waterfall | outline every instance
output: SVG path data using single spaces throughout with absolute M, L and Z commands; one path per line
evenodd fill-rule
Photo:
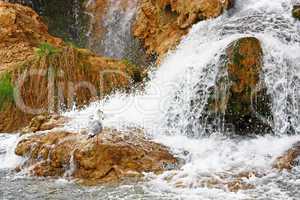
M 131 22 L 135 14 L 136 10 L 136 5 L 137 1 L 135 0 L 130 1 L 126 2 L 128 5 L 124 7 L 123 3 L 124 5 L 124 0 L 113 0 L 108 3 L 110 3 L 107 13 L 103 20 L 104 20 L 104 26 L 106 31 L 103 42 L 104 48 L 104 54 L 111 57 L 122 58 L 129 49 L 127 49 L 131 47 L 127 45 L 133 40 L 131 32 Z
M 266 82 L 269 93 L 273 98 L 274 129 L 276 134 L 281 134 L 285 131 L 289 119 L 295 130 L 299 130 L 299 96 L 297 92 L 300 85 L 299 78 L 300 65 L 299 60 L 300 44 L 299 25 L 291 16 L 291 1 L 278 0 L 271 3 L 265 0 L 257 1 L 249 0 L 247 1 L 237 1 L 235 8 L 231 11 L 216 19 L 200 22 L 194 26 L 187 37 L 181 42 L 176 51 L 170 52 L 159 68 L 150 75 L 151 80 L 147 85 L 145 91 L 130 95 L 118 94 L 112 96 L 107 100 L 93 103 L 90 107 L 74 114 L 75 120 L 81 118 L 80 114 L 87 115 L 98 106 L 111 116 L 107 121 L 108 126 L 128 126 L 129 124 L 142 127 L 146 129 L 162 130 L 177 135 L 186 135 L 189 126 L 195 131 L 194 135 L 201 136 L 202 132 L 196 119 L 199 119 L 208 97 L 208 89 L 215 84 L 216 75 L 222 63 L 220 58 L 228 44 L 241 37 L 250 36 L 257 37 L 262 43 L 264 54 L 263 74 L 261 78 Z M 191 107 L 191 101 L 196 102 Z M 81 123 L 76 123 L 77 127 Z
M 147 82 L 144 90 L 128 94 L 118 92 L 103 100 L 92 103 L 85 108 L 79 110 L 75 109 L 62 114 L 72 119 L 64 129 L 71 131 L 77 131 L 87 126 L 89 117 L 98 109 L 104 110 L 105 115 L 104 126 L 119 129 L 124 129 L 132 127 L 140 127 L 155 141 L 168 146 L 173 153 L 184 161 L 179 170 L 168 171 L 160 175 L 146 174 L 146 183 L 140 183 L 143 190 L 143 196 L 136 199 L 143 198 L 149 194 L 149 199 L 153 197 L 171 199 L 215 199 L 219 200 L 280 199 L 300 199 L 299 191 L 300 167 L 296 166 L 290 173 L 276 171 L 271 167 L 274 160 L 300 139 L 300 135 L 289 136 L 284 134 L 290 124 L 298 134 L 300 130 L 300 53 L 300 22 L 292 18 L 291 12 L 293 0 L 235 0 L 235 7 L 218 18 L 200 22 L 193 26 L 189 33 L 174 51 L 169 52 L 158 68 L 149 73 L 150 81 Z M 261 79 L 265 81 L 269 94 L 272 98 L 272 110 L 274 117 L 274 135 L 258 136 L 254 138 L 230 138 L 221 132 L 217 132 L 208 137 L 203 134 L 203 127 L 198 123 L 208 98 L 208 89 L 215 84 L 216 77 L 223 63 L 222 58 L 226 47 L 235 40 L 246 36 L 254 36 L 261 41 L 264 54 Z M 110 6 L 106 16 L 105 26 L 110 27 L 103 42 L 106 54 L 111 56 L 122 57 L 125 50 L 129 23 L 133 12 L 123 12 L 118 0 L 110 2 L 115 6 Z M 208 180 L 216 180 L 222 183 L 231 182 L 239 173 L 255 171 L 258 175 L 244 181 L 255 186 L 253 189 L 230 194 L 226 188 L 213 188 L 201 185 Z M 129 8 L 135 10 L 135 3 Z
M 235 8 L 218 18 L 200 22 L 192 27 L 189 33 L 183 40 L 176 50 L 169 52 L 158 68 L 149 74 L 150 80 L 143 91 L 130 94 L 117 93 L 104 100 L 96 102 L 81 110 L 74 110 L 64 114 L 74 119 L 65 128 L 72 130 L 77 130 L 86 126 L 88 117 L 98 108 L 102 109 L 106 115 L 105 126 L 121 129 L 132 127 L 141 127 L 156 141 L 167 145 L 175 154 L 183 159 L 185 163 L 179 171 L 167 172 L 159 176 L 149 175 L 150 181 L 144 189 L 152 194 L 173 194 L 177 197 L 184 199 L 247 199 L 251 198 L 272 199 L 293 199 L 290 193 L 284 191 L 278 181 L 287 180 L 286 175 L 272 171 L 272 164 L 275 159 L 300 139 L 300 135 L 292 136 L 284 135 L 289 123 L 298 133 L 300 124 L 299 118 L 300 102 L 299 96 L 300 76 L 300 24 L 291 15 L 291 0 L 236 0 Z M 268 93 L 272 98 L 272 110 L 274 117 L 273 127 L 275 134 L 251 139 L 229 139 L 224 134 L 217 132 L 209 137 L 203 137 L 203 131 L 197 120 L 201 118 L 201 112 L 204 108 L 208 97 L 208 89 L 215 84 L 216 76 L 222 64 L 222 57 L 227 46 L 235 40 L 247 36 L 254 36 L 261 41 L 264 54 L 262 79 L 267 84 Z M 200 182 L 212 178 L 225 182 L 233 178 L 234 174 L 252 170 L 261 173 L 270 173 L 271 175 L 249 179 L 250 183 L 255 185 L 256 189 L 235 194 L 220 190 L 196 186 Z M 299 166 L 290 176 L 291 182 L 287 183 L 291 188 L 297 188 L 295 181 L 299 178 Z M 191 126 L 193 131 L 192 136 L 188 131 Z M 178 187 L 179 183 L 187 187 Z
M 135 63 L 144 64 L 145 61 L 143 49 L 141 47 L 138 40 L 133 37 L 132 30 L 132 23 L 135 17 L 137 9 L 137 0 L 111 0 L 107 2 L 104 14 L 105 15 L 89 11 L 85 12 L 90 16 L 90 29 L 87 34 L 90 39 L 88 46 L 95 52 L 105 56 L 122 59 L 127 59 Z M 89 10 L 89 8 L 95 6 L 96 2 L 93 0 L 89 0 L 86 4 L 86 9 Z M 101 18 L 101 22 L 100 20 L 96 18 Z M 94 32 L 93 30 L 99 30 Z

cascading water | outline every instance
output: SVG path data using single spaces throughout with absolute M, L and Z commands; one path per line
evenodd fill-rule
M 204 199 L 241 199 L 245 200 L 254 199 L 286 199 L 295 200 L 300 198 L 299 187 L 300 167 L 296 167 L 290 172 L 279 172 L 271 168 L 275 159 L 300 139 L 300 135 L 290 136 L 284 134 L 290 124 L 296 132 L 300 132 L 300 103 L 299 89 L 300 83 L 300 23 L 291 17 L 291 10 L 292 0 L 236 0 L 234 9 L 220 17 L 216 19 L 200 22 L 194 26 L 175 51 L 169 53 L 158 69 L 150 74 L 151 78 L 144 91 L 129 95 L 117 93 L 105 100 L 93 103 L 84 109 L 73 111 L 63 114 L 74 119 L 64 128 L 77 131 L 87 126 L 89 116 L 98 108 L 102 109 L 106 116 L 104 126 L 122 129 L 130 127 L 140 127 L 156 141 L 165 144 L 179 157 L 185 161 L 180 169 L 166 172 L 161 175 L 146 174 L 146 182 L 137 187 L 129 185 L 125 187 L 118 187 L 119 192 L 105 191 L 110 194 L 108 198 L 124 199 L 124 193 L 128 195 L 128 199 Z M 215 84 L 216 76 L 222 63 L 221 58 L 225 48 L 233 41 L 244 36 L 254 36 L 262 42 L 264 56 L 263 73 L 262 78 L 266 83 L 268 91 L 272 98 L 272 110 L 274 117 L 273 127 L 275 135 L 262 136 L 255 138 L 229 138 L 221 132 L 217 132 L 209 137 L 204 137 L 203 132 L 194 119 L 199 119 L 208 96 L 208 89 Z M 244 181 L 255 186 L 251 189 L 234 193 L 228 191 L 225 185 L 240 173 L 253 171 L 258 175 Z M 219 187 L 210 188 L 208 183 L 212 180 L 222 183 Z M 97 192 L 104 194 L 100 188 Z M 192 135 L 189 130 L 193 130 Z
M 130 48 L 128 45 L 133 40 L 131 32 L 131 23 L 134 16 L 136 12 L 136 7 L 137 1 L 135 0 L 130 1 L 126 2 L 128 5 L 124 8 L 124 0 L 114 0 L 109 2 L 110 3 L 109 8 L 105 17 L 104 18 L 104 26 L 106 30 L 106 33 L 103 40 L 104 54 L 111 57 L 121 58 L 125 56 L 126 51 Z
M 107 2 L 107 4 L 104 16 L 101 16 L 103 22 L 98 22 L 96 18 L 95 13 L 86 12 L 90 17 L 91 25 L 90 30 L 87 34 L 92 38 L 89 42 L 89 46 L 96 52 L 102 55 L 115 58 L 123 59 L 127 59 L 139 64 L 144 62 L 143 54 L 144 54 L 138 41 L 133 37 L 132 32 L 132 23 L 136 13 L 137 9 L 137 0 L 111 0 Z M 100 37 L 94 34 L 100 34 L 98 33 L 93 33 L 92 30 L 96 28 L 92 26 L 101 26 L 100 28 L 103 32 L 100 41 L 95 41 L 95 37 Z M 89 0 L 86 5 L 87 8 L 91 7 L 97 3 L 93 0 Z

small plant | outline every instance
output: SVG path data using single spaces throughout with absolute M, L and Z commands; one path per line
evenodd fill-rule
M 38 48 L 37 48 L 35 52 L 36 52 L 36 54 L 40 57 L 51 56 L 56 54 L 60 52 L 60 50 L 52 45 L 46 42 L 44 42 L 40 44 Z
M 5 102 L 9 101 L 13 101 L 14 97 L 14 87 L 11 82 L 11 75 L 7 73 L 3 75 L 2 75 L 0 79 L 0 108 L 1 110 Z

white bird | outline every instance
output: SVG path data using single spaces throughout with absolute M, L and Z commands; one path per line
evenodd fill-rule
M 88 125 L 88 138 L 92 138 L 99 134 L 103 131 L 103 126 L 102 121 L 103 123 L 104 117 L 103 112 L 99 109 L 98 109 L 95 114 L 94 117 L 95 118 L 91 120 Z

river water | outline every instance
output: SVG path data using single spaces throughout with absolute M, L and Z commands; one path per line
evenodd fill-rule
M 6 199 L 153 199 L 246 200 L 258 199 L 265 200 L 295 200 L 300 199 L 300 167 L 296 167 L 290 172 L 273 170 L 272 165 L 275 159 L 292 146 L 293 143 L 300 141 L 300 135 L 289 136 L 285 134 L 289 126 L 293 127 L 297 134 L 300 130 L 300 98 L 299 93 L 300 79 L 300 23 L 291 17 L 292 0 L 235 0 L 235 8 L 216 19 L 200 22 L 194 26 L 190 32 L 183 40 L 176 50 L 170 52 L 159 68 L 150 73 L 150 81 L 146 84 L 145 91 L 128 94 L 117 93 L 102 101 L 95 102 L 81 110 L 73 110 L 63 114 L 73 119 L 64 129 L 77 131 L 85 127 L 88 123 L 88 118 L 98 108 L 103 109 L 105 116 L 104 126 L 122 129 L 130 127 L 140 127 L 155 141 L 163 144 L 169 147 L 171 152 L 186 162 L 180 169 L 166 172 L 160 175 L 146 174 L 144 182 L 127 184 L 120 186 L 84 187 L 65 180 L 37 179 L 10 171 L 22 160 L 14 155 L 13 148 L 18 139 L 17 135 L 10 135 L 2 134 L 0 138 L 0 194 Z M 274 135 L 258 136 L 254 138 L 228 137 L 225 132 L 217 131 L 207 137 L 198 126 L 197 121 L 208 97 L 208 88 L 214 84 L 220 64 L 220 59 L 227 45 L 236 39 L 247 36 L 253 36 L 258 38 L 262 44 L 264 55 L 264 62 L 262 78 L 266 83 L 268 89 L 268 93 L 272 98 L 272 110 L 274 117 L 273 129 Z M 258 174 L 242 181 L 255 187 L 234 193 L 229 191 L 225 183 L 232 181 L 238 173 L 253 171 Z M 216 187 L 200 184 L 212 179 L 222 183 Z M 197 104 L 190 105 L 193 100 Z M 194 131 L 191 135 L 190 126 Z

